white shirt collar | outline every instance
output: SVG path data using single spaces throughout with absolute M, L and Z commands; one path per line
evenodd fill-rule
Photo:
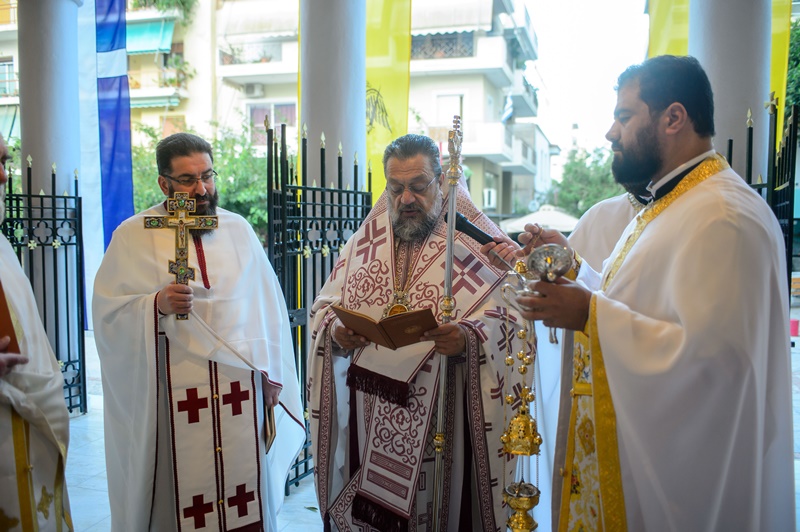
M 713 157 L 716 153 L 714 148 L 695 157 L 677 167 L 667 174 L 655 184 L 651 182 L 646 188 L 652 195 L 654 198 L 656 195 L 656 191 L 662 186 L 669 182 L 676 176 L 688 168 L 699 163 L 709 157 Z

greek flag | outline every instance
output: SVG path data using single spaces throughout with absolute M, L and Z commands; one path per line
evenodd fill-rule
M 83 215 L 87 301 L 91 301 L 94 275 L 115 228 L 134 213 L 131 150 L 130 102 L 127 71 L 125 0 L 85 0 L 78 11 L 81 125 L 81 164 L 80 175 Z
M 506 99 L 505 104 L 501 118 L 501 123 L 505 123 L 512 117 L 513 113 L 513 103 L 512 99 L 511 94 L 508 94 Z
M 130 120 L 130 102 L 127 71 L 125 0 L 95 0 L 97 56 L 97 91 L 99 138 L 99 149 L 101 172 L 104 247 L 108 246 L 114 229 L 124 220 L 133 214 L 133 199 Z

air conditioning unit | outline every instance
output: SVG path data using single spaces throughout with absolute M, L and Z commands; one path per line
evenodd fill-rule
M 264 85 L 260 83 L 246 83 L 244 86 L 244 93 L 246 97 L 251 98 L 259 98 L 264 96 Z

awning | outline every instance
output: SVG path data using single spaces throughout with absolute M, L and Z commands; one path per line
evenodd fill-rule
M 20 128 L 19 105 L 6 105 L 4 106 L 0 106 L 0 133 L 8 143 L 10 138 L 20 138 Z
M 412 2 L 412 14 L 411 31 L 412 35 L 467 32 L 481 30 L 490 31 L 492 27 L 492 3 L 484 0 L 438 0 L 434 2 Z M 442 21 L 447 21 L 446 25 L 442 25 Z
M 536 223 L 545 228 L 557 230 L 561 232 L 571 232 L 577 223 L 578 219 L 566 213 L 560 208 L 545 204 L 537 211 L 519 218 L 504 220 L 499 223 L 502 230 L 509 234 L 523 232 L 526 224 Z
M 168 53 L 171 51 L 174 26 L 174 20 L 161 20 L 159 21 L 129 22 L 126 27 L 126 43 L 127 53 L 131 55 L 157 53 Z

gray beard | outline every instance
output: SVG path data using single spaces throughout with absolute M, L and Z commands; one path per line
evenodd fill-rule
M 443 205 L 443 194 L 440 188 L 437 197 L 431 210 L 420 220 L 403 220 L 400 215 L 399 211 L 395 210 L 394 205 L 390 203 L 389 208 L 389 213 L 394 236 L 398 239 L 407 242 L 420 242 L 427 238 L 431 233 L 442 211 Z

